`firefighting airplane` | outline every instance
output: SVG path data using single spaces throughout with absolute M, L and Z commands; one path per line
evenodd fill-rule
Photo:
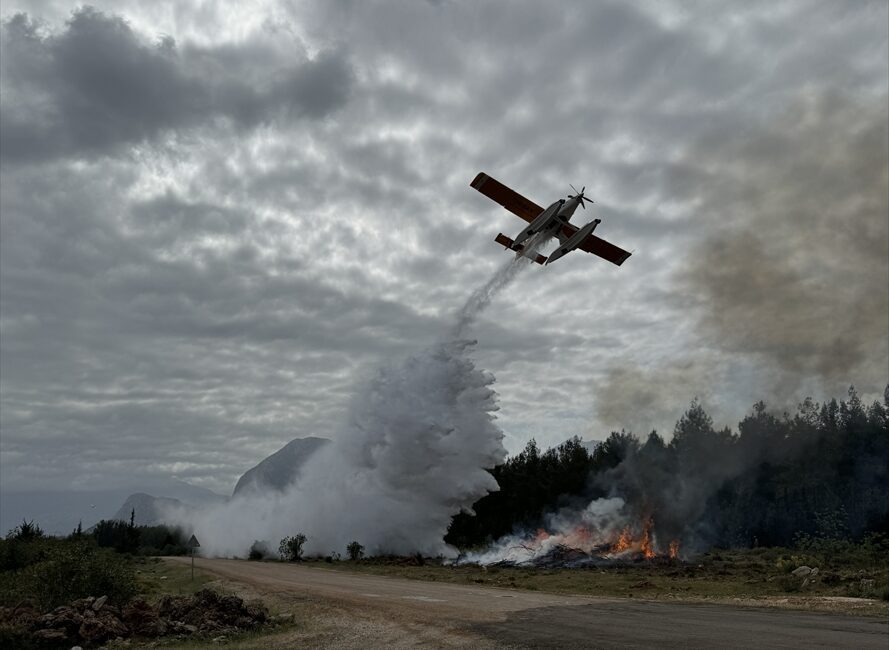
M 576 194 L 553 202 L 546 210 L 484 173 L 479 173 L 471 183 L 472 187 L 530 224 L 513 240 L 499 232 L 494 241 L 522 256 L 527 241 L 536 235 L 556 236 L 560 245 L 547 257 L 535 253 L 532 259 L 539 264 L 549 264 L 578 248 L 603 258 L 619 266 L 629 257 L 630 253 L 592 234 L 601 220 L 597 218 L 579 229 L 569 222 L 578 205 L 585 209 L 584 201 L 593 202 L 583 196 L 584 187 L 579 193 L 572 187 Z

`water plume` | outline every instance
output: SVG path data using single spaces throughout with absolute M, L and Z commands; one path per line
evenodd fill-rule
M 304 550 L 310 554 L 344 553 L 347 543 L 358 540 L 370 554 L 396 554 L 457 555 L 443 540 L 453 515 L 469 509 L 481 497 L 499 487 L 487 470 L 504 461 L 506 454 L 494 415 L 498 407 L 493 375 L 476 367 L 470 356 L 476 341 L 464 339 L 464 331 L 531 260 L 517 256 L 473 292 L 457 314 L 449 336 L 399 362 L 381 365 L 354 393 L 345 421 L 332 443 L 314 453 L 293 485 L 283 492 L 239 493 L 226 503 L 194 513 L 168 512 L 166 517 L 197 532 L 205 555 L 245 556 L 254 540 L 266 541 L 273 549 L 283 537 L 301 532 L 309 537 Z
M 452 332 L 453 338 L 460 338 L 465 330 L 490 303 L 496 295 L 512 282 L 521 271 L 527 268 L 533 263 L 531 259 L 543 245 L 551 239 L 551 235 L 544 233 L 538 233 L 530 238 L 526 245 L 522 255 L 517 255 L 497 270 L 489 280 L 473 291 L 461 309 L 457 311 L 456 319 Z

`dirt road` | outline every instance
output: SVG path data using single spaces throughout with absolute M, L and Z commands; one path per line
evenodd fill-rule
M 321 597 L 341 603 L 346 612 L 358 612 L 365 617 L 372 613 L 400 624 L 408 633 L 397 645 L 404 645 L 412 628 L 417 633 L 416 643 L 432 647 L 473 646 L 502 647 L 650 648 L 654 647 L 713 648 L 889 648 L 889 621 L 839 615 L 716 605 L 679 604 L 544 594 L 534 592 L 469 586 L 365 575 L 288 564 L 196 559 L 197 568 L 252 587 L 256 592 L 272 596 Z

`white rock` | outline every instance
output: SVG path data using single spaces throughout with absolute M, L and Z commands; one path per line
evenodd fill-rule
M 803 577 L 807 576 L 812 573 L 812 569 L 809 567 L 804 565 L 799 567 L 792 571 L 792 574 L 798 577 Z

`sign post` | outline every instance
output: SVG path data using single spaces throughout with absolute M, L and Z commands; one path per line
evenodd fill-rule
M 194 555 L 195 549 L 201 547 L 199 542 L 194 534 L 192 534 L 186 545 L 190 549 L 191 557 L 191 580 L 194 581 Z

